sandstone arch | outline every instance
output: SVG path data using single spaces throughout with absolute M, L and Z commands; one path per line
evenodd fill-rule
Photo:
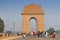
M 31 18 L 35 18 L 36 20 L 37 28 L 36 26 L 36 31 L 44 31 L 44 12 L 42 8 L 41 7 L 41 6 L 35 4 L 32 4 L 25 6 L 21 15 L 22 15 L 22 32 L 25 33 L 29 33 L 30 31 L 30 23 L 29 22 Z

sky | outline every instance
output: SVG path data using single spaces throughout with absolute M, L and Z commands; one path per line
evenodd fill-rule
M 60 28 L 60 0 L 0 0 L 0 17 L 4 20 L 5 26 L 5 31 L 10 30 L 12 31 L 13 29 L 13 23 L 15 23 L 15 31 L 21 31 L 22 25 L 22 14 L 21 16 L 22 10 L 23 10 L 25 5 L 28 5 L 33 3 L 39 5 L 41 5 L 43 9 L 45 14 L 44 17 L 45 30 L 46 30 L 53 27 L 55 30 L 59 30 Z M 33 27 L 35 31 L 36 27 L 36 23 L 34 19 L 32 19 L 30 24 L 32 29 Z

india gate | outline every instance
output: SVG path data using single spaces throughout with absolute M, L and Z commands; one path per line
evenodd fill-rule
M 24 10 L 23 8 L 21 15 L 22 15 L 22 32 L 25 33 L 29 33 L 30 31 L 30 21 L 31 19 L 35 19 L 36 21 L 36 31 L 44 31 L 44 12 L 41 6 L 39 5 L 33 4 L 28 5 L 24 6 Z

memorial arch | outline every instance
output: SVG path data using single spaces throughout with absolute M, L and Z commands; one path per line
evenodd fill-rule
M 25 33 L 29 33 L 30 31 L 30 21 L 31 19 L 35 19 L 36 21 L 36 31 L 44 31 L 44 12 L 41 6 L 35 4 L 32 4 L 24 6 L 24 8 L 21 14 L 22 16 L 22 32 Z

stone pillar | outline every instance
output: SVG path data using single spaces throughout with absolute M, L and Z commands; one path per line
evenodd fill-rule
M 27 18 L 26 15 L 23 15 L 22 18 L 22 32 L 25 33 L 29 33 L 30 31 L 29 20 L 28 16 Z
M 37 29 L 36 27 L 37 31 L 44 31 L 44 15 L 39 15 L 37 19 Z

